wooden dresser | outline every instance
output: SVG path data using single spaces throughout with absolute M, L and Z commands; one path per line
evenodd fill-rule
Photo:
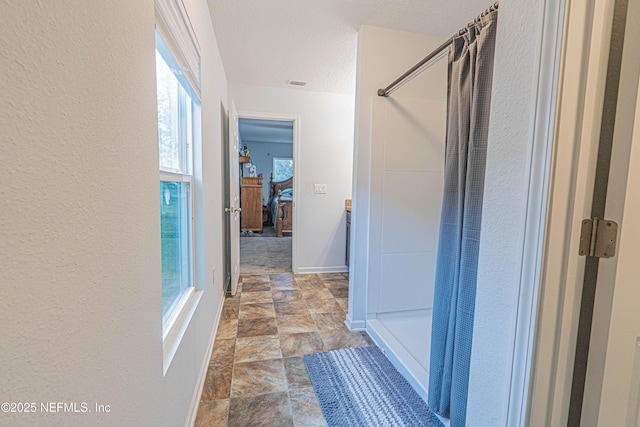
M 262 208 L 262 177 L 242 177 L 241 194 L 241 231 L 247 231 L 262 232 L 263 217 Z

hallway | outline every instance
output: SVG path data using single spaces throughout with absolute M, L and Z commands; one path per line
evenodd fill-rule
M 365 332 L 349 332 L 344 324 L 347 309 L 348 273 L 330 273 L 326 274 L 297 274 L 243 275 L 236 296 L 226 298 L 200 402 L 196 426 L 322 426 L 326 425 L 309 378 L 302 355 L 343 348 L 364 346 L 373 343 Z

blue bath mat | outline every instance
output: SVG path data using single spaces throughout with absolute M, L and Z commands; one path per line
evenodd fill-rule
M 443 427 L 442 423 L 429 409 L 427 405 L 376 346 L 369 346 L 360 348 L 351 348 L 304 356 L 305 363 L 325 418 L 330 427 L 362 426 L 391 427 Z

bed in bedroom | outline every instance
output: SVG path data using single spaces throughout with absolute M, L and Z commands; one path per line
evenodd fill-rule
M 283 181 L 273 181 L 273 175 L 270 176 L 270 187 L 269 201 L 274 227 L 277 237 L 283 237 L 283 233 L 292 233 L 292 213 L 293 191 L 293 177 Z

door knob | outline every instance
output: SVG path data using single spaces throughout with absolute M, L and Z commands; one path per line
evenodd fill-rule
M 225 208 L 224 211 L 228 213 L 231 212 L 235 211 L 234 210 L 233 208 Z

